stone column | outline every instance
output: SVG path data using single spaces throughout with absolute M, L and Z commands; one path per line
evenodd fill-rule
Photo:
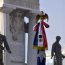
M 3 34 L 4 34 L 5 30 L 4 32 L 5 26 L 6 18 L 6 14 L 1 11 L 0 12 L 0 33 Z
M 5 30 L 6 18 L 6 14 L 4 12 L 0 11 L 0 34 L 6 35 L 5 34 Z M 4 59 L 5 59 L 4 55 L 4 51 L 3 54 L 3 62 L 5 62 Z M 3 46 L 4 46 L 4 45 L 3 44 Z
M 25 41 L 24 37 L 25 39 L 24 26 L 24 14 L 23 16 L 24 13 L 23 12 L 15 11 L 13 12 L 15 13 L 8 14 L 10 13 L 6 14 L 6 24 L 5 31 L 7 40 L 10 47 L 12 53 L 10 55 L 6 50 L 5 52 L 5 56 L 4 54 L 5 58 L 4 62 L 5 60 L 4 65 L 24 65 L 25 59 Z
M 28 44 L 28 58 L 27 65 L 37 65 L 37 51 L 32 48 L 33 42 L 34 37 L 35 33 L 33 30 L 33 26 L 35 25 L 35 15 L 31 14 L 30 13 L 29 21 L 30 19 L 29 24 L 29 31 Z

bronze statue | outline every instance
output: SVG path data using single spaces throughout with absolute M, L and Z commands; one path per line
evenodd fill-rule
M 0 35 L 0 65 L 3 65 L 3 51 L 6 47 L 7 52 L 10 53 L 11 53 L 11 51 L 9 47 L 8 43 L 5 36 L 1 34 Z M 4 48 L 2 45 L 4 42 Z
M 65 57 L 61 52 L 61 44 L 60 46 L 59 42 L 61 39 L 61 37 L 60 36 L 56 36 L 56 40 L 52 46 L 51 57 L 51 59 L 54 55 L 54 65 L 62 65 L 62 59 L 65 58 Z

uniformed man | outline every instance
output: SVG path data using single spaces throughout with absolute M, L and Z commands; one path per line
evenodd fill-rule
M 61 44 L 60 46 L 59 42 L 61 39 L 61 37 L 60 36 L 56 36 L 56 40 L 52 46 L 51 57 L 51 59 L 54 55 L 54 65 L 62 65 L 62 59 L 65 58 L 65 57 L 61 52 Z
M 5 36 L 1 34 L 0 35 L 0 65 L 3 65 L 3 51 L 5 47 L 7 51 L 9 53 L 11 53 L 11 51 L 8 44 Z M 2 45 L 4 42 L 4 48 Z

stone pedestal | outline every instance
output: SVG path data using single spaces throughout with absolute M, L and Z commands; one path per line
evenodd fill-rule
M 35 24 L 33 20 L 35 19 L 32 17 L 35 17 L 31 14 L 35 13 L 39 13 L 39 0 L 34 0 L 36 1 L 30 0 L 14 0 L 16 1 L 12 0 L 0 0 L 0 17 L 1 19 L 0 26 L 1 24 L 0 29 L 1 33 L 5 35 L 7 39 L 9 45 L 12 53 L 10 55 L 6 50 L 4 53 L 4 65 L 24 65 L 25 63 L 24 64 L 25 60 L 25 39 L 24 24 L 24 18 L 25 16 L 29 16 L 30 14 L 29 20 L 30 18 L 29 27 L 29 38 L 28 41 L 29 39 L 28 48 L 28 65 L 32 65 L 30 64 L 36 65 L 36 50 L 33 50 L 32 47 L 34 35 L 33 28 L 34 24 Z
M 2 25 L 0 27 L 1 34 L 4 34 L 6 37 L 12 53 L 10 54 L 5 50 L 5 54 L 4 54 L 4 65 L 24 65 L 24 62 L 25 62 L 25 33 L 24 33 L 24 29 L 23 29 L 24 28 L 24 20 L 23 17 L 21 18 L 23 20 L 21 21 L 17 19 L 18 23 L 16 22 L 16 20 L 13 20 L 11 21 L 9 13 L 7 14 L 3 12 L 0 12 L 0 14 L 1 16 L 0 17 L 1 17 L 1 21 L 0 24 Z M 17 23 L 18 26 L 19 28 L 19 23 L 22 22 L 21 24 L 22 27 L 21 30 L 19 30 L 20 28 L 18 30 L 16 25 L 14 27 L 16 27 L 16 29 L 15 29 L 16 31 L 14 31 L 14 32 L 10 30 L 10 24 L 11 24 L 11 22 L 15 22 L 12 24 Z M 12 38 L 13 33 L 16 34 L 15 32 L 17 32 L 17 40 L 15 40 Z M 18 18 L 17 16 L 16 18 Z M 17 31 L 19 31 L 18 33 Z M 23 14 L 21 13 L 21 14 Z M 14 18 L 15 18 L 15 17 Z M 12 29 L 12 28 L 11 28 Z M 13 29 L 14 30 L 14 29 Z M 12 33 L 13 32 L 13 33 Z M 16 36 L 16 35 L 15 35 Z
M 24 19 L 23 19 L 23 15 L 22 14 L 24 14 L 24 13 L 21 13 L 19 14 L 19 12 L 18 11 L 14 11 L 15 12 L 16 16 L 15 15 L 13 15 L 14 13 L 12 13 L 12 15 L 9 14 L 6 14 L 6 19 L 7 21 L 6 21 L 6 36 L 7 36 L 7 38 L 10 48 L 11 49 L 12 53 L 10 54 L 6 52 L 6 65 L 24 65 L 24 62 L 25 62 L 25 39 L 24 38 L 25 38 L 25 33 L 24 33 Z M 11 17 L 13 17 L 12 19 Z M 20 19 L 22 19 L 20 20 Z M 21 14 L 21 15 L 20 15 Z M 22 18 L 21 18 L 22 17 Z M 20 25 L 21 24 L 21 25 Z

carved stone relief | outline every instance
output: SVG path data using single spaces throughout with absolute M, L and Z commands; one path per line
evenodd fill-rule
M 24 17 L 22 12 L 18 10 L 16 10 L 10 13 L 10 30 L 12 34 L 12 38 L 15 42 L 18 38 L 17 39 L 18 35 L 18 34 L 22 33 L 20 32 L 24 30 L 24 24 L 23 20 L 24 22 Z

